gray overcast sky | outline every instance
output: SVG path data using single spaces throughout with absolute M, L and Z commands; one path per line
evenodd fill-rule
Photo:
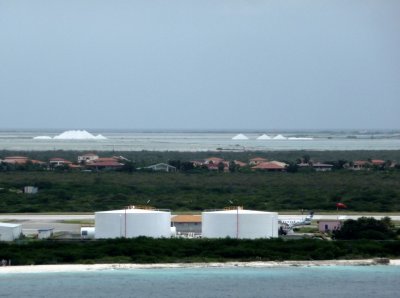
M 181 129 L 287 129 L 400 128 L 400 1 L 378 0 L 341 1 L 307 0 L 277 1 L 239 0 L 37 0 L 18 1 L 0 0 L 0 129 L 15 128 L 69 128 Z

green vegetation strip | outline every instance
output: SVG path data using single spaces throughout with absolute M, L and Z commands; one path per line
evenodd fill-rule
M 373 241 L 369 240 L 347 241 L 326 241 L 306 239 L 302 240 L 286 240 L 279 239 L 247 240 L 225 239 L 214 240 L 200 239 L 155 239 L 140 237 L 135 239 L 123 239 L 88 241 L 40 241 L 8 244 L 0 242 L 0 258 L 11 260 L 14 265 L 49 264 L 86 263 L 158 263 L 181 262 L 248 261 L 312 260 L 349 259 L 355 259 L 379 257 L 400 258 L 400 241 Z
M 140 172 L 130 173 L 111 172 L 93 173 L 67 172 L 63 173 L 47 172 L 12 172 L 0 173 L 0 188 L 4 189 L 0 194 L 0 213 L 30 212 L 89 212 L 122 208 L 127 205 L 143 205 L 150 200 L 150 205 L 160 208 L 175 211 L 196 211 L 222 208 L 232 203 L 251 209 L 276 211 L 310 209 L 317 211 L 325 210 L 332 211 L 336 209 L 335 204 L 339 201 L 345 203 L 351 212 L 400 212 L 400 171 L 364 171 L 356 172 L 343 170 L 326 173 L 313 172 L 309 173 L 265 173 L 259 172 L 239 173 L 146 173 Z M 21 189 L 26 185 L 37 185 L 40 193 L 31 195 L 6 191 L 11 188 Z

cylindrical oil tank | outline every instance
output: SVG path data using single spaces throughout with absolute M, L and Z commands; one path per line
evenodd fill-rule
M 278 237 L 278 214 L 274 212 L 268 212 L 239 209 L 203 212 L 202 215 L 202 236 L 206 238 L 224 238 L 226 237 L 242 239 L 246 239 L 269 238 Z
M 132 238 L 142 236 L 157 238 L 163 237 L 167 238 L 171 237 L 171 213 L 166 211 L 139 209 L 124 209 L 118 210 L 95 212 L 95 238 L 99 239 L 104 238 Z
M 81 238 L 84 239 L 91 239 L 95 238 L 95 227 L 81 227 Z
M 176 237 L 177 234 L 176 227 L 173 226 L 170 228 L 171 232 L 171 237 Z

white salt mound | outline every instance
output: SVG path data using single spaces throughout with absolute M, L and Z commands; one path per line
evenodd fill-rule
M 286 140 L 287 138 L 280 134 L 278 135 L 272 138 L 275 140 Z
M 232 136 L 232 140 L 248 140 L 248 137 L 243 134 L 239 134 L 233 137 Z
M 108 139 L 100 134 L 96 136 L 90 133 L 85 130 L 70 130 L 64 132 L 59 135 L 55 136 L 54 139 L 71 140 L 101 140 Z
M 33 137 L 33 139 L 40 140 L 46 140 L 53 139 L 49 136 L 35 136 L 37 137 Z
M 271 137 L 265 134 L 262 135 L 258 137 L 257 136 L 257 140 L 270 140 L 271 138 Z

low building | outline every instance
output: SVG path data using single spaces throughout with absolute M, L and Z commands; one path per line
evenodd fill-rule
M 268 161 L 267 159 L 259 157 L 256 157 L 249 160 L 249 165 L 252 166 L 259 165 L 257 164 L 263 163 Z
M 122 168 L 125 165 L 121 163 L 112 158 L 107 158 L 100 159 L 100 158 L 92 162 L 88 162 L 86 165 L 86 168 L 90 169 L 99 170 L 105 170 L 103 169 L 109 170 L 113 170 Z
M 13 241 L 17 239 L 21 236 L 22 230 L 22 228 L 20 224 L 4 223 L 0 223 L 0 241 Z
M 89 153 L 79 156 L 78 157 L 78 163 L 85 163 L 94 161 L 100 158 L 99 157 L 99 156 L 95 154 L 91 153 Z
M 38 193 L 38 187 L 32 186 L 25 186 L 24 189 L 24 193 L 27 194 L 34 194 Z
M 73 163 L 72 162 L 64 159 L 62 158 L 54 157 L 56 158 L 51 158 L 49 161 L 50 166 L 53 167 L 68 166 Z
M 53 236 L 53 234 L 54 228 L 44 228 L 42 229 L 38 229 L 38 239 L 47 239 Z
M 204 165 L 205 164 L 204 160 L 191 160 L 190 162 L 192 163 L 194 167 L 200 167 Z
M 331 232 L 340 229 L 342 222 L 341 220 L 320 220 L 318 221 L 317 222 L 318 226 L 318 230 L 321 232 Z
M 268 171 L 281 172 L 286 171 L 287 165 L 286 163 L 276 161 L 273 161 L 269 162 L 263 162 L 251 168 L 253 170 Z
M 238 160 L 234 160 L 234 164 L 239 167 L 246 167 L 247 165 L 247 164 L 243 162 Z
M 8 156 L 3 159 L 3 163 L 11 164 L 22 165 L 27 163 L 29 159 L 28 157 L 22 156 Z
M 176 228 L 176 233 L 179 235 L 200 235 L 201 233 L 201 227 L 202 219 L 201 215 L 176 215 L 172 216 L 171 221 L 172 226 Z
M 176 172 L 177 170 L 177 168 L 168 164 L 164 163 L 160 163 L 158 164 L 152 165 L 145 168 L 155 171 L 170 172 Z
M 356 160 L 349 165 L 349 169 L 354 170 L 362 170 L 368 168 L 370 165 L 371 164 L 367 161 L 360 160 Z
M 222 158 L 214 157 L 209 157 L 211 158 L 207 158 L 204 160 L 204 164 L 212 164 L 217 165 L 221 163 L 221 162 L 223 163 L 226 161 Z
M 331 171 L 333 167 L 333 165 L 332 164 L 328 164 L 322 163 L 316 162 L 318 163 L 313 163 L 312 166 L 316 171 L 321 171 L 323 172 L 327 171 Z
M 371 162 L 372 165 L 375 166 L 384 166 L 386 162 L 383 160 L 376 159 L 372 159 Z

